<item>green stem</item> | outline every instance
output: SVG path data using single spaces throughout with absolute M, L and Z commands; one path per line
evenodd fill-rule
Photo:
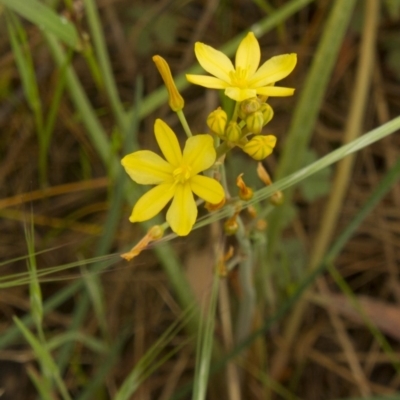
M 192 133 L 186 119 L 184 114 L 182 110 L 180 110 L 176 112 L 176 113 L 179 119 L 186 134 L 188 138 L 192 137 Z
M 240 102 L 236 102 L 233 114 L 230 122 L 236 122 L 238 117 L 239 109 Z
M 240 246 L 242 260 L 239 265 L 239 277 L 243 293 L 243 296 L 240 302 L 239 314 L 238 317 L 236 331 L 236 342 L 239 343 L 249 335 L 251 329 L 253 317 L 254 315 L 255 301 L 256 296 L 253 281 L 253 253 L 250 241 L 246 234 L 243 222 L 239 216 L 237 218 L 238 226 L 238 230 L 236 234 L 236 238 Z

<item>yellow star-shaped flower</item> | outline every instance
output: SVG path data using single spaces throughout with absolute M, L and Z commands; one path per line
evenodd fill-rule
M 157 142 L 165 159 L 151 151 L 145 150 L 135 152 L 124 157 L 121 162 L 129 176 L 138 184 L 149 185 L 157 185 L 139 199 L 134 207 L 130 218 L 130 222 L 138 222 L 150 219 L 159 213 L 172 198 L 172 202 L 167 212 L 166 218 L 172 230 L 180 236 L 185 236 L 190 232 L 197 218 L 197 208 L 194 198 L 193 193 L 207 202 L 214 204 L 221 202 L 224 197 L 224 191 L 220 183 L 209 177 L 198 174 L 214 165 L 216 157 L 212 136 L 207 134 L 196 135 L 187 139 L 183 152 L 182 152 L 175 134 L 167 124 L 160 119 L 156 119 L 154 130 Z
M 209 46 L 199 42 L 195 43 L 195 53 L 199 63 L 209 73 L 215 76 L 191 75 L 186 75 L 188 81 L 192 83 L 213 89 L 225 89 L 225 95 L 236 101 L 243 101 L 256 95 L 271 96 L 289 96 L 294 93 L 294 89 L 282 87 L 275 87 L 274 83 L 289 75 L 295 67 L 297 60 L 296 54 L 288 54 L 276 56 L 268 60 L 259 68 L 260 58 L 260 46 L 253 32 L 249 32 L 245 38 L 240 43 L 236 53 L 235 68 L 227 56 L 221 52 Z

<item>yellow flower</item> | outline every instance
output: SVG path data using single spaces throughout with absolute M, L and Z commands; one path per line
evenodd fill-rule
M 149 185 L 157 185 L 141 197 L 135 205 L 130 218 L 130 222 L 138 222 L 150 219 L 160 212 L 172 198 L 172 202 L 167 212 L 166 218 L 172 230 L 180 236 L 185 236 L 190 232 L 197 218 L 197 207 L 194 199 L 193 193 L 208 202 L 214 204 L 221 202 L 224 197 L 224 191 L 220 183 L 214 179 L 198 174 L 214 165 L 216 157 L 212 136 L 207 134 L 196 135 L 187 140 L 182 154 L 176 135 L 166 123 L 157 118 L 154 129 L 157 142 L 165 159 L 151 151 L 145 150 L 135 152 L 124 157 L 121 162 L 129 176 L 138 184 Z
M 269 96 L 289 96 L 293 94 L 294 89 L 274 86 L 275 82 L 279 81 L 289 75 L 295 67 L 297 60 L 296 54 L 288 54 L 276 56 L 268 60 L 259 68 L 260 58 L 260 46 L 253 32 L 249 32 L 245 38 L 240 43 L 236 53 L 235 68 L 227 56 L 221 52 L 209 46 L 199 42 L 195 43 L 195 53 L 199 63 L 209 73 L 215 76 L 191 75 L 186 75 L 189 82 L 209 88 L 214 89 L 225 89 L 225 95 L 236 101 L 243 101 L 256 95 Z

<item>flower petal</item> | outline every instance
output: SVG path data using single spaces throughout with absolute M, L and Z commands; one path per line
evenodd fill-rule
M 197 196 L 206 201 L 212 204 L 217 204 L 221 202 L 225 196 L 224 190 L 222 186 L 219 182 L 212 178 L 205 176 L 199 175 L 195 175 L 197 176 L 192 177 L 190 181 L 190 185 L 191 189 Z
M 194 84 L 202 86 L 207 88 L 214 89 L 225 89 L 229 84 L 217 78 L 209 76 L 197 75 L 193 75 L 187 74 L 186 77 L 188 81 Z
M 167 221 L 170 225 L 171 229 L 179 236 L 186 236 L 191 230 L 197 218 L 197 208 L 189 183 L 183 184 L 177 184 L 174 198 L 166 216 Z
M 248 77 L 251 77 L 256 71 L 259 65 L 260 61 L 260 47 L 258 42 L 253 32 L 249 32 L 245 38 L 241 42 L 237 50 L 235 62 L 236 70 L 240 68 L 247 71 Z
M 256 90 L 254 89 L 243 89 L 236 87 L 229 87 L 225 89 L 225 95 L 234 100 L 240 102 L 245 100 L 256 96 Z
M 211 47 L 200 42 L 196 42 L 195 47 L 195 53 L 198 61 L 205 71 L 226 82 L 230 82 L 230 78 L 229 73 L 234 71 L 234 67 L 232 63 L 228 57 L 223 53 Z
M 186 142 L 185 147 L 183 153 L 183 159 L 184 163 L 191 167 L 191 176 L 197 175 L 200 172 L 205 170 L 209 168 L 214 164 L 216 157 L 216 152 L 214 146 L 214 141 L 211 135 L 207 134 L 201 134 L 190 137 Z
M 139 222 L 147 220 L 152 218 L 160 212 L 171 199 L 175 193 L 175 186 L 171 183 L 166 183 L 157 186 L 153 188 L 142 196 L 140 198 L 137 202 L 134 207 L 131 215 L 129 219 L 132 222 Z
M 157 142 L 163 154 L 166 159 L 172 166 L 177 167 L 181 162 L 182 158 L 182 154 L 178 140 L 175 133 L 173 131 L 165 122 L 158 118 L 155 122 L 154 130 Z
M 297 62 L 297 55 L 293 53 L 273 57 L 265 62 L 258 70 L 249 80 L 249 86 L 254 87 L 261 87 L 278 81 L 284 78 L 290 74 L 293 70 Z
M 291 88 L 272 86 L 268 86 L 256 89 L 257 94 L 268 96 L 279 97 L 292 96 L 294 93 L 295 89 Z
M 121 161 L 121 163 L 132 180 L 139 184 L 158 184 L 172 179 L 172 173 L 173 169 L 171 165 L 155 153 L 147 150 L 142 150 L 130 154 L 124 157 Z

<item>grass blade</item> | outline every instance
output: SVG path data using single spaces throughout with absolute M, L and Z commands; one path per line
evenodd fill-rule
M 55 35 L 56 37 L 75 50 L 79 50 L 80 46 L 79 36 L 75 27 L 69 20 L 64 17 L 59 15 L 49 7 L 37 0 L 0 0 L 4 5 L 48 33 Z
M 317 50 L 310 70 L 307 76 L 304 87 L 300 94 L 280 160 L 276 175 L 277 179 L 282 178 L 295 171 L 301 167 L 301 161 L 307 148 L 329 81 L 335 63 L 356 2 L 355 0 L 338 0 L 332 3 L 332 9 Z M 285 214 L 291 202 L 291 189 L 285 193 L 286 202 L 271 215 L 268 232 L 269 246 L 269 255 L 273 256 L 275 246 L 281 231 Z

